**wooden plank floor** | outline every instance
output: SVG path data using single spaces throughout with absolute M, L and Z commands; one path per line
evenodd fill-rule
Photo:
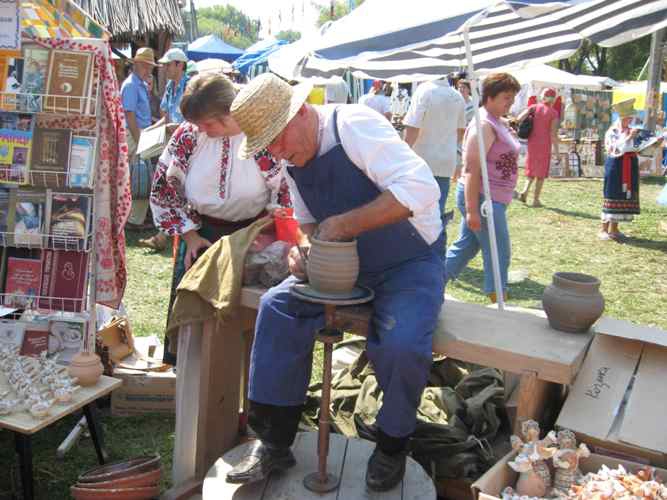
M 317 432 L 299 433 L 292 448 L 298 464 L 283 474 L 274 474 L 262 482 L 245 485 L 233 485 L 225 481 L 226 472 L 240 461 L 251 444 L 246 443 L 231 450 L 216 461 L 204 480 L 202 495 L 203 500 L 375 500 L 436 500 L 436 492 L 434 484 L 420 465 L 408 456 L 405 476 L 401 484 L 389 492 L 379 493 L 367 490 L 365 483 L 366 464 L 376 444 L 365 440 L 349 438 L 338 434 L 331 434 L 328 469 L 340 478 L 339 489 L 325 494 L 312 493 L 303 486 L 303 477 L 317 469 Z

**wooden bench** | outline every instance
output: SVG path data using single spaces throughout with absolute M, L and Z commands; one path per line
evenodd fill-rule
M 541 311 L 513 308 L 504 311 L 446 299 L 433 340 L 433 351 L 459 360 L 495 368 L 519 375 L 517 416 L 516 423 L 531 418 L 539 420 L 550 388 L 554 384 L 571 385 L 582 362 L 592 334 L 569 334 L 552 329 Z M 244 286 L 241 296 L 242 334 L 236 331 L 216 332 L 214 321 L 190 325 L 191 336 L 200 335 L 198 350 L 201 356 L 195 369 L 178 374 L 178 383 L 182 390 L 196 390 L 198 402 L 177 409 L 176 440 L 188 440 L 194 444 L 193 464 L 186 470 L 174 470 L 174 487 L 164 498 L 188 498 L 189 493 L 197 490 L 209 469 L 220 456 L 237 444 L 239 435 L 239 412 L 244 403 L 249 353 L 259 301 L 264 289 Z M 363 336 L 367 335 L 372 305 L 338 308 L 336 316 L 338 326 L 348 332 Z M 192 377 L 199 377 L 198 384 L 186 387 Z

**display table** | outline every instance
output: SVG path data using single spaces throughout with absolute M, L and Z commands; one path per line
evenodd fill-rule
M 570 334 L 552 329 L 541 312 L 519 309 L 500 311 L 479 305 L 445 300 L 433 342 L 433 351 L 456 359 L 499 369 L 520 375 L 516 425 L 529 418 L 540 420 L 544 405 L 553 384 L 571 385 L 582 362 L 592 334 Z M 188 498 L 198 490 L 205 475 L 216 460 L 238 442 L 239 414 L 246 393 L 249 352 L 259 300 L 265 289 L 244 286 L 241 295 L 242 332 L 216 331 L 215 321 L 187 325 L 180 330 L 198 339 L 193 353 L 181 353 L 197 359 L 197 363 L 177 376 L 176 448 L 193 445 L 192 462 L 188 470 L 179 469 L 179 460 L 174 456 L 174 487 L 164 498 Z M 340 307 L 336 313 L 336 327 L 366 337 L 373 305 Z M 196 400 L 188 397 L 188 404 L 179 405 L 179 392 L 196 393 Z
M 100 465 L 105 463 L 105 455 L 101 431 L 96 416 L 94 401 L 103 396 L 108 394 L 123 383 L 113 377 L 101 376 L 96 385 L 88 387 L 83 387 L 75 392 L 72 401 L 66 404 L 56 404 L 52 407 L 49 415 L 42 419 L 36 418 L 25 412 L 19 412 L 4 416 L 0 416 L 0 429 L 6 429 L 14 432 L 17 452 L 19 456 L 21 479 L 23 487 L 24 499 L 30 499 L 34 498 L 33 480 L 31 436 L 37 432 L 66 416 L 78 410 L 83 409 Z M 3 378 L 0 382 L 0 393 L 8 389 L 6 382 Z
M 317 469 L 317 463 L 312 459 L 316 455 L 317 441 L 317 432 L 298 433 L 292 450 L 296 459 L 296 466 L 281 474 L 273 474 L 263 481 L 246 485 L 230 484 L 225 481 L 226 473 L 243 458 L 252 443 L 245 443 L 229 451 L 216 461 L 208 472 L 203 484 L 202 493 L 203 500 L 277 500 L 281 499 L 322 500 L 377 498 L 389 500 L 436 500 L 436 492 L 433 482 L 421 466 L 411 457 L 407 458 L 405 475 L 401 483 L 391 490 L 380 494 L 369 494 L 365 482 L 366 465 L 376 443 L 337 434 L 331 434 L 328 469 L 339 478 L 338 488 L 325 494 L 311 492 L 302 485 L 304 477 Z

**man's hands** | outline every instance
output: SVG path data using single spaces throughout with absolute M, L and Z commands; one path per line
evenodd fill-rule
M 193 262 L 197 259 L 199 252 L 203 249 L 210 247 L 212 243 L 198 234 L 196 230 L 191 230 L 183 234 L 183 238 L 185 241 L 187 246 L 184 265 L 186 270 L 190 268 Z
M 290 250 L 288 254 L 288 266 L 291 274 L 297 278 L 301 280 L 306 280 L 307 276 L 306 261 L 305 263 L 297 246 L 293 246 Z M 307 254 L 309 250 L 309 247 L 302 247 L 302 250 Z
M 319 225 L 315 234 L 316 238 L 323 241 L 340 241 L 351 240 L 354 236 L 349 232 L 343 216 L 333 216 L 326 219 Z

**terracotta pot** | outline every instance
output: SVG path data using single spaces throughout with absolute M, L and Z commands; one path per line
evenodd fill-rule
M 99 357 L 99 356 L 93 353 L 84 352 L 80 352 L 73 356 L 68 369 L 69 375 L 78 379 L 78 384 L 82 386 L 90 386 L 96 384 L 104 369 Z
M 565 332 L 580 333 L 587 332 L 604 311 L 604 299 L 599 290 L 600 282 L 597 278 L 586 274 L 562 272 L 553 274 L 552 284 L 546 287 L 542 300 L 544 310 L 552 327 Z
M 131 475 L 119 477 L 107 481 L 85 482 L 81 481 L 78 485 L 87 488 L 102 489 L 125 488 L 132 488 L 150 486 L 158 484 L 161 477 L 161 468 L 159 467 L 146 472 L 136 473 L 130 472 Z
M 345 242 L 336 242 L 322 241 L 311 237 L 311 246 L 308 258 L 307 272 L 309 281 L 313 288 L 320 292 L 339 293 L 350 292 L 353 288 L 359 275 L 359 262 L 356 240 Z
M 156 485 L 144 487 L 132 488 L 95 489 L 85 487 L 78 484 L 70 488 L 71 495 L 76 500 L 145 500 L 157 497 L 160 493 L 160 487 Z
M 79 476 L 78 481 L 84 483 L 111 481 L 120 478 L 128 477 L 160 468 L 160 455 L 157 454 L 148 456 L 140 457 L 121 462 L 117 462 L 96 467 L 85 472 Z

